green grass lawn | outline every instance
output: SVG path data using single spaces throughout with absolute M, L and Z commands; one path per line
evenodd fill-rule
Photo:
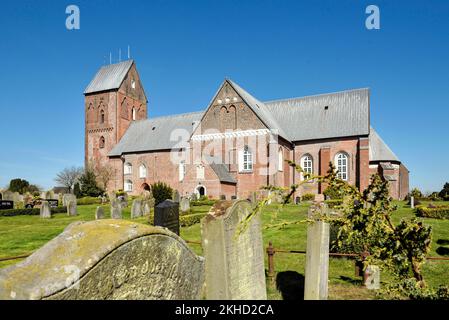
M 69 217 L 64 214 L 55 214 L 52 219 L 45 220 L 37 216 L 0 217 L 0 258 L 25 254 L 29 253 L 37 249 L 63 231 L 66 226 L 75 221 L 85 221 L 94 220 L 96 205 L 78 206 L 79 216 Z M 329 269 L 329 299 L 375 299 L 375 293 L 367 290 L 360 286 L 361 282 L 360 277 L 355 276 L 353 260 L 342 258 L 331 258 Z M 306 250 L 306 223 L 296 225 L 290 225 L 280 229 L 263 229 L 264 248 L 270 240 L 277 249 Z M 305 219 L 308 207 L 305 203 L 299 206 L 293 205 L 286 206 L 278 216 L 272 221 L 273 213 L 277 210 L 275 205 L 265 208 L 262 217 L 264 226 L 274 223 Z M 427 283 L 431 286 L 437 286 L 441 284 L 449 285 L 449 261 L 428 261 L 424 267 L 423 272 Z M 305 254 L 275 253 L 275 272 L 294 271 L 304 275 Z M 443 246 L 449 248 L 449 244 L 444 246 L 436 242 L 449 243 L 449 220 L 426 219 L 422 219 L 426 225 L 432 225 L 433 233 L 431 256 L 439 256 L 436 251 L 438 247 Z M 189 241 L 201 242 L 200 223 L 189 227 L 181 228 L 181 237 Z M 415 213 L 403 202 L 397 202 L 398 210 L 394 212 L 393 218 L 396 223 L 402 218 L 413 218 Z M 268 283 L 268 295 L 270 299 L 281 299 L 280 294 L 272 284 Z M 192 207 L 193 213 L 206 212 L 210 209 L 207 205 L 199 207 Z M 21 260 L 16 260 L 0 262 L 0 268 L 16 263 Z M 201 246 L 196 244 L 189 244 L 197 254 L 202 254 Z M 123 219 L 130 219 L 130 206 L 123 211 Z M 142 223 L 147 223 L 147 217 L 133 220 Z M 384 271 L 381 275 L 381 280 L 390 278 Z M 105 212 L 109 214 L 109 207 L 105 205 Z

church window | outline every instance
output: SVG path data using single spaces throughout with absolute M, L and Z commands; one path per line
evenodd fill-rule
M 337 177 L 345 181 L 349 180 L 348 179 L 349 167 L 348 160 L 348 156 L 346 153 L 340 152 L 335 157 L 336 169 L 338 170 Z
M 102 125 L 105 121 L 105 114 L 104 110 L 101 110 L 100 113 L 100 122 Z
M 132 164 L 128 162 L 128 164 L 127 162 L 124 166 L 124 174 L 132 174 Z
M 131 85 L 132 89 L 135 89 L 136 85 L 136 83 L 134 79 L 131 80 Z
M 253 156 L 251 151 L 249 147 L 247 146 L 245 146 L 242 152 L 241 152 L 239 165 L 240 167 L 240 171 L 243 172 L 249 172 L 253 170 Z
M 278 153 L 278 171 L 283 171 L 283 167 L 284 163 L 283 158 L 283 152 L 281 148 Z
M 198 165 L 197 168 L 197 179 L 204 179 L 205 175 L 205 170 L 203 165 Z
M 132 110 L 132 119 L 133 121 L 136 120 L 136 111 L 134 107 Z
M 132 192 L 133 190 L 133 182 L 130 180 L 126 180 L 124 186 L 124 191 L 127 192 Z
M 304 180 L 304 174 L 313 174 L 313 159 L 311 155 L 307 154 L 308 155 L 304 155 L 301 159 L 301 164 L 300 164 L 303 171 L 301 174 L 301 180 Z
M 185 161 L 181 161 L 179 165 L 179 181 L 183 181 L 185 177 L 186 171 L 186 166 Z
M 143 164 L 141 164 L 139 168 L 139 177 L 142 178 L 146 178 L 147 176 L 147 169 L 145 165 Z
M 105 138 L 102 136 L 101 135 L 99 142 L 99 148 L 102 149 L 105 147 Z

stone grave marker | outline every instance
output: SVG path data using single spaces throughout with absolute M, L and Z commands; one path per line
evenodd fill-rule
M 14 196 L 13 192 L 12 192 L 8 190 L 6 191 L 4 191 L 2 195 L 2 200 L 14 201 Z
M 252 218 L 248 226 L 240 235 L 236 234 L 236 230 L 253 209 L 250 202 L 246 200 L 239 200 L 235 201 L 218 201 L 211 209 L 208 215 L 201 220 L 202 245 L 206 263 L 206 298 L 214 300 L 267 300 L 264 260 L 264 254 L 261 225 L 260 214 Z
M 414 196 L 411 196 L 410 199 L 410 206 L 413 210 L 415 208 L 414 203 L 415 203 L 414 198 Z
M 204 258 L 197 256 L 180 237 L 165 229 L 136 223 L 124 220 L 96 220 L 87 222 L 76 222 L 71 224 L 58 236 L 39 249 L 25 260 L 17 264 L 0 270 L 0 300 L 119 300 L 200 300 L 204 281 Z
M 179 204 L 180 200 L 180 195 L 178 191 L 179 190 L 174 190 L 173 195 L 173 200 L 174 202 L 178 202 Z
M 367 276 L 364 282 L 364 284 L 368 290 L 376 290 L 380 289 L 380 270 L 379 266 L 373 265 L 368 265 L 366 269 Z
M 320 203 L 325 201 L 325 197 L 324 194 L 316 194 L 314 198 L 314 202 L 316 203 Z
M 97 220 L 101 219 L 105 219 L 105 213 L 103 207 L 99 206 L 96 209 L 95 215 L 95 219 Z
M 67 208 L 67 212 L 68 216 L 76 216 L 78 214 L 77 211 L 77 206 L 76 201 L 70 200 L 68 203 Z
M 308 225 L 307 230 L 307 247 L 306 254 L 305 277 L 304 300 L 327 300 L 328 296 L 328 281 L 329 259 L 329 249 L 330 229 L 329 225 L 330 224 L 318 219 L 319 215 L 328 215 L 328 207 L 323 203 L 317 203 L 309 208 L 308 217 L 310 219 L 314 219 L 314 222 Z
M 62 198 L 62 205 L 64 206 L 68 206 L 69 201 L 75 201 L 76 203 L 76 196 L 72 194 L 64 194 Z
M 122 208 L 119 201 L 118 200 L 114 200 L 112 201 L 111 202 L 111 219 L 122 219 Z
M 43 218 L 51 218 L 51 211 L 49 203 L 46 201 L 42 201 L 42 203 L 40 209 L 40 217 Z
M 143 215 L 142 208 L 142 200 L 138 199 L 134 199 L 136 200 L 133 200 L 131 210 L 131 218 L 133 219 L 139 217 L 140 217 Z
M 167 228 L 171 231 L 178 235 L 179 235 L 180 224 L 179 223 L 179 203 L 172 200 L 167 199 L 155 207 L 154 220 L 154 225 L 163 227 Z
M 184 198 L 181 198 L 180 204 L 180 208 L 181 212 L 186 212 L 190 210 L 190 200 L 186 197 L 182 197 Z

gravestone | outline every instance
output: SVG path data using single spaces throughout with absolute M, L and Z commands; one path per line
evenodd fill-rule
M 78 214 L 77 211 L 77 205 L 75 201 L 71 200 L 70 200 L 67 206 L 67 212 L 68 216 L 76 216 Z
M 122 208 L 119 201 L 118 200 L 114 200 L 112 201 L 111 202 L 111 219 L 122 219 Z
M 257 194 L 256 192 L 252 192 L 251 195 L 251 200 L 250 200 L 253 205 L 257 205 Z
M 329 258 L 329 231 L 330 229 L 329 224 L 319 219 L 323 215 L 328 215 L 328 207 L 323 203 L 318 203 L 309 207 L 308 218 L 315 221 L 307 226 L 307 249 L 306 254 L 305 277 L 304 300 L 327 300 L 328 296 L 328 280 Z
M 180 200 L 180 195 L 178 191 L 179 190 L 174 190 L 173 195 L 173 200 L 174 202 L 178 202 L 179 204 Z
M 181 198 L 180 204 L 180 208 L 181 212 L 188 212 L 190 209 L 190 200 L 186 197 L 182 197 L 184 198 Z
M 96 209 L 95 215 L 95 219 L 97 220 L 101 219 L 105 219 L 105 215 L 103 207 L 99 206 Z
M 314 202 L 316 203 L 320 203 L 325 201 L 325 197 L 324 194 L 316 194 L 314 198 Z
M 113 191 L 109 192 L 108 191 L 108 195 L 109 201 L 115 200 L 117 197 L 116 198 L 116 193 Z
M 220 200 L 226 200 L 226 195 L 220 195 Z
M 202 246 L 206 263 L 206 298 L 214 300 L 263 300 L 267 299 L 264 263 L 264 255 L 260 214 L 258 214 L 251 219 L 246 229 L 240 234 L 236 234 L 237 229 L 241 226 L 241 222 L 249 215 L 252 210 L 251 202 L 244 200 L 216 202 L 207 215 L 201 222 Z
M 380 289 L 380 269 L 378 266 L 374 265 L 368 265 L 366 269 L 367 276 L 364 282 L 364 284 L 368 290 L 376 290 Z
M 40 217 L 43 218 L 51 218 L 51 211 L 49 203 L 46 201 L 42 201 L 42 203 L 40 209 Z
M 415 206 L 414 205 L 414 196 L 411 196 L 410 199 L 410 206 L 413 210 Z
M 4 191 L 2 195 L 3 200 L 5 200 L 14 201 L 14 196 L 13 192 L 12 192 L 8 190 L 6 191 Z
M 152 199 L 143 201 L 143 215 L 145 216 L 149 216 L 151 212 L 151 208 L 154 208 L 155 200 L 153 197 Z
M 23 300 L 33 299 L 64 300 L 194 300 L 201 299 L 201 293 L 204 283 L 204 258 L 197 256 L 181 238 L 165 229 L 139 224 L 124 220 L 96 220 L 88 222 L 76 222 L 71 224 L 58 236 L 46 244 L 25 260 L 15 265 L 0 270 L 0 300 L 12 299 Z
M 142 212 L 142 200 L 138 199 L 134 199 L 136 200 L 133 200 L 131 210 L 131 218 L 133 219 L 139 217 L 140 217 L 143 215 Z
M 167 228 L 171 231 L 178 235 L 179 235 L 180 224 L 179 223 L 179 203 L 175 202 L 171 200 L 167 199 L 155 207 L 154 220 L 154 225 L 163 227 Z
M 64 206 L 68 206 L 69 201 L 75 201 L 76 203 L 76 196 L 72 194 L 64 194 L 62 198 L 62 205 Z

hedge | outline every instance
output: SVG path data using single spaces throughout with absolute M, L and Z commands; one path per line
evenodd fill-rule
M 191 226 L 200 222 L 202 218 L 206 216 L 209 213 L 195 213 L 197 214 L 193 214 L 183 215 L 179 217 L 180 226 L 183 227 L 187 227 Z M 154 214 L 152 211 L 148 219 L 150 224 L 154 226 Z
M 191 206 L 210 206 L 214 205 L 217 201 L 218 200 L 210 199 L 208 200 L 203 200 L 191 201 Z
M 449 206 L 441 206 L 434 208 L 430 208 L 423 206 L 420 206 L 416 207 L 416 215 L 419 217 L 429 218 L 440 219 L 449 219 Z
M 342 199 L 333 199 L 331 200 L 325 200 L 325 202 L 328 206 L 330 208 L 336 208 L 334 207 L 338 206 L 342 205 L 343 201 Z
M 11 217 L 11 216 L 32 215 L 40 215 L 40 208 L 26 208 L 22 209 L 15 209 L 1 210 L 0 212 L 0 216 Z M 61 207 L 51 208 L 51 212 L 52 214 L 61 213 L 67 213 L 67 207 L 63 206 L 65 207 Z

